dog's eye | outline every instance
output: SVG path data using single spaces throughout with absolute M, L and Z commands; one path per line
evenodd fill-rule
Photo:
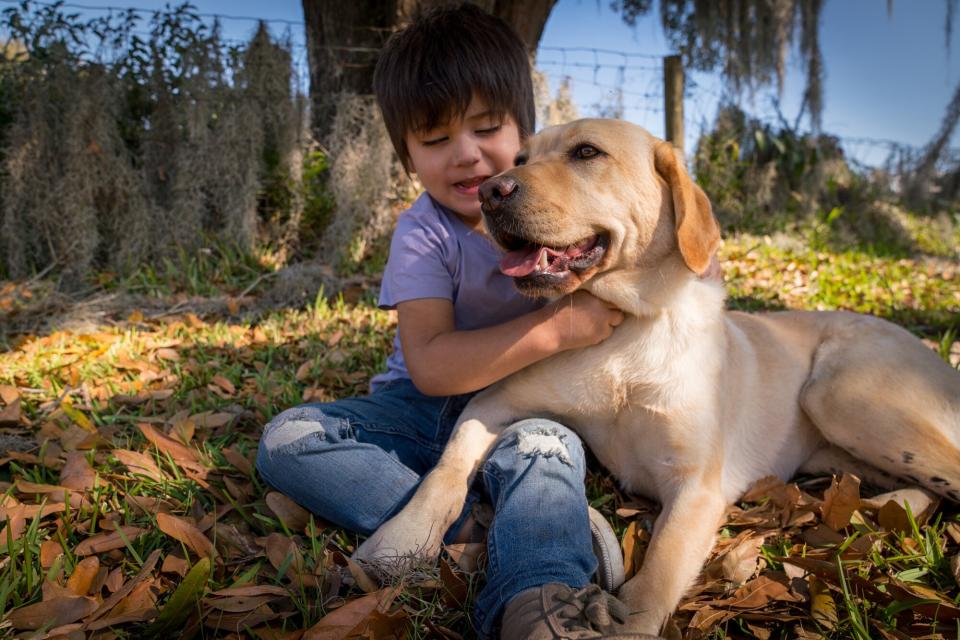
M 514 161 L 514 165 L 519 167 L 525 165 L 527 161 L 527 157 L 526 156 L 521 154 L 516 156 Z
M 576 147 L 573 151 L 573 157 L 577 159 L 589 159 L 597 156 L 601 154 L 600 150 L 593 146 L 588 144 L 583 144 Z

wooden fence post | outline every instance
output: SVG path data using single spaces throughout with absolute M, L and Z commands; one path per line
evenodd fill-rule
M 672 55 L 664 57 L 664 93 L 665 131 L 666 139 L 683 152 L 684 146 L 684 124 L 683 111 L 684 75 L 681 55 Z

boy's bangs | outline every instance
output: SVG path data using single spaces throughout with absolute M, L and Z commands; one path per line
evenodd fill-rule
M 426 83 L 426 87 L 422 88 L 415 103 L 420 110 L 411 113 L 402 125 L 404 129 L 418 133 L 423 133 L 448 124 L 453 120 L 462 118 L 466 115 L 471 103 L 474 98 L 482 100 L 489 114 L 495 119 L 502 122 L 510 111 L 512 106 L 506 97 L 499 92 L 491 91 L 486 87 L 475 85 L 455 88 L 454 93 L 443 91 L 441 85 L 434 83 Z

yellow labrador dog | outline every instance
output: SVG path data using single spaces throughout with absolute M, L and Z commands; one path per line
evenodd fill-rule
M 561 353 L 521 371 L 478 394 L 466 408 L 437 467 L 424 480 L 409 504 L 357 550 L 359 558 L 380 563 L 402 556 L 435 557 L 443 534 L 460 512 L 472 478 L 501 431 L 518 418 L 555 415 L 578 432 L 599 459 L 628 490 L 657 498 L 663 505 L 641 572 L 622 587 L 618 595 L 635 614 L 630 621 L 633 630 L 656 634 L 700 571 L 727 505 L 737 500 L 752 482 L 771 474 L 787 480 L 797 471 L 846 468 L 911 479 L 950 499 L 960 500 L 960 375 L 908 332 L 881 319 L 844 312 L 787 312 L 751 315 L 725 311 L 722 284 L 701 278 L 721 238 L 705 194 L 691 181 L 673 148 L 633 124 L 609 120 L 584 120 L 548 129 L 531 139 L 518 158 L 517 167 L 487 182 L 482 190 L 486 230 L 508 253 L 501 266 L 525 293 L 555 296 L 583 288 L 629 314 L 609 339 L 596 346 Z

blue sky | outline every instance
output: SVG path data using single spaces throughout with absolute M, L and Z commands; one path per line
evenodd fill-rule
M 881 162 L 887 151 L 882 143 L 857 140 L 889 140 L 922 147 L 936 132 L 947 104 L 960 78 L 960 24 L 956 24 L 953 45 L 948 54 L 944 34 L 945 0 L 894 0 L 892 16 L 887 14 L 887 0 L 826 0 L 820 34 L 826 69 L 824 131 L 842 136 L 850 156 L 868 162 Z M 573 96 L 584 116 L 595 114 L 594 104 L 609 103 L 615 95 L 611 87 L 624 82 L 625 118 L 643 125 L 658 135 L 663 135 L 662 86 L 659 56 L 669 53 L 655 10 L 631 29 L 610 9 L 608 0 L 559 0 L 546 25 L 538 58 L 554 89 L 563 76 L 572 77 Z M 688 149 L 702 127 L 712 122 L 722 87 L 716 75 L 691 74 L 685 108 Z M 299 1 L 195 0 L 200 12 L 303 21 Z M 781 110 L 791 123 L 796 116 L 804 81 L 795 57 L 791 56 Z M 765 89 L 746 101 L 749 110 L 765 118 L 775 118 L 771 91 Z M 149 9 L 163 8 L 163 0 L 76 0 L 77 4 L 134 6 Z M 256 24 L 247 20 L 223 20 L 225 36 L 232 38 L 248 38 Z M 576 51 L 572 48 L 603 49 L 632 54 L 625 59 L 622 55 Z M 302 27 L 292 26 L 295 41 L 303 42 Z M 272 30 L 280 33 L 286 26 L 273 23 Z

